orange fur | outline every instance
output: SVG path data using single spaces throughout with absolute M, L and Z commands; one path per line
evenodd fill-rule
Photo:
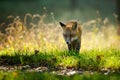
M 80 49 L 81 45 L 81 38 L 82 32 L 81 25 L 75 21 L 69 21 L 69 22 L 65 24 L 64 25 L 61 21 L 60 24 L 63 30 L 63 35 L 66 42 L 68 46 L 69 51 L 73 50 L 71 51 L 77 51 L 77 53 Z

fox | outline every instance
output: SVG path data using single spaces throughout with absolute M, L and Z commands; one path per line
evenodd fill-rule
M 62 22 L 59 22 L 59 23 L 62 28 L 63 32 L 63 36 L 68 48 L 69 53 L 70 52 L 73 51 L 77 53 L 79 53 L 81 46 L 81 41 L 82 29 L 81 25 L 76 21 L 70 21 L 66 23 L 66 24 Z

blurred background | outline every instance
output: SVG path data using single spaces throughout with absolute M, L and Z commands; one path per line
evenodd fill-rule
M 54 15 L 55 19 L 58 20 L 64 20 L 62 19 L 66 20 L 75 19 L 85 22 L 83 21 L 87 21 L 95 18 L 99 16 L 103 18 L 107 17 L 108 18 L 113 22 L 115 21 L 114 18 L 115 20 L 114 13 L 115 13 L 117 9 L 117 4 L 115 3 L 118 3 L 117 0 L 51 0 L 53 1 L 49 0 L 33 0 L 35 1 L 31 0 L 0 0 L 0 22 L 5 22 L 6 20 L 6 16 L 12 15 L 17 16 L 19 15 L 22 19 L 24 17 L 26 13 L 39 14 L 44 14 L 46 13 L 48 15 L 52 15 L 50 14 Z
M 23 44 L 20 47 L 25 46 L 29 47 L 35 45 L 35 50 L 37 45 L 38 49 L 39 47 L 43 48 L 43 46 L 48 47 L 48 45 L 54 49 L 53 44 L 58 44 L 57 49 L 61 44 L 61 48 L 65 48 L 63 47 L 65 43 L 63 39 L 62 32 L 62 30 L 58 22 L 60 21 L 65 22 L 69 21 L 70 20 L 77 20 L 83 27 L 83 37 L 82 48 L 85 49 L 90 49 L 95 47 L 95 48 L 99 46 L 103 48 L 107 46 L 108 47 L 115 45 L 118 47 L 118 43 L 120 43 L 120 38 L 117 34 L 117 32 L 120 36 L 120 28 L 117 23 L 120 23 L 120 16 L 119 18 L 120 12 L 120 0 L 33 0 L 0 0 L 0 38 L 1 42 L 0 44 L 4 47 L 11 47 L 11 46 L 15 48 L 20 46 L 19 44 Z M 58 34 L 56 36 L 55 32 L 56 33 Z

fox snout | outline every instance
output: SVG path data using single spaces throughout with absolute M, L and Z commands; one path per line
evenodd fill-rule
M 66 41 L 67 45 L 71 44 L 71 42 L 70 41 Z
M 78 40 L 78 37 L 76 35 L 75 37 L 67 38 L 65 40 L 68 45 L 77 40 Z
M 67 45 L 71 44 L 71 42 L 70 37 L 63 34 L 65 42 L 67 43 L 65 44 L 69 44 Z

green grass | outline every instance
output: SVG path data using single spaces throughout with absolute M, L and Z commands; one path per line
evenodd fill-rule
M 0 80 L 119 80 L 120 76 L 119 77 L 119 73 L 110 73 L 109 75 L 105 75 L 101 73 L 97 73 L 91 74 L 88 72 L 84 72 L 84 74 L 80 75 L 82 74 L 77 74 L 70 76 L 65 76 L 57 75 L 46 72 L 42 73 L 32 72 L 26 72 L 18 71 L 10 72 L 6 72 L 0 71 Z
M 82 68 L 86 70 L 98 70 L 102 68 L 119 69 L 120 67 L 120 50 L 118 49 L 108 48 L 106 49 L 101 49 L 103 50 L 96 49 L 84 51 L 82 51 L 78 54 L 76 54 L 73 52 L 69 53 L 65 51 L 57 51 L 59 50 L 44 52 L 45 51 L 36 53 L 36 51 L 28 52 L 30 51 L 14 51 L 14 50 L 10 52 L 9 50 L 9 53 L 6 49 L 6 51 L 1 51 L 0 60 L 4 62 L 0 64 L 17 65 L 15 64 L 20 65 L 26 65 L 37 64 L 39 63 L 40 67 L 42 64 L 42 66 L 59 67 L 68 68 L 66 67 L 78 68 Z
M 83 24 L 83 31 L 81 49 L 81 53 L 77 54 L 73 52 L 68 53 L 67 50 L 67 46 L 63 38 L 61 28 L 56 20 L 55 19 L 53 23 L 46 23 L 45 19 L 47 19 L 46 15 L 33 15 L 29 13 L 25 15 L 24 21 L 21 20 L 19 16 L 15 17 L 11 16 L 8 16 L 8 20 L 13 20 L 10 24 L 6 25 L 5 33 L 0 32 L 0 75 L 0 79 L 5 80 L 60 80 L 58 79 L 65 80 L 75 80 L 79 79 L 88 80 L 94 79 L 92 80 L 100 80 L 105 78 L 107 80 L 116 80 L 120 77 L 118 75 L 120 71 L 120 45 L 118 45 L 120 42 L 120 36 L 117 35 L 115 25 L 114 25 L 108 22 L 110 21 L 103 20 L 100 18 L 95 19 L 87 22 Z M 76 74 L 72 76 L 65 76 L 67 75 L 61 76 L 50 73 L 53 71 L 57 71 L 56 70 L 66 69 L 83 70 L 84 73 L 80 75 L 81 74 Z M 41 72 L 29 72 L 29 70 L 21 68 L 19 67 L 27 66 L 25 65 L 30 66 L 30 69 L 41 67 L 47 67 L 51 72 L 39 73 Z M 27 20 L 30 16 L 31 21 L 32 19 L 39 18 L 39 20 L 37 24 L 36 24 L 32 22 L 28 23 Z M 95 72 L 92 76 L 89 72 L 89 71 L 95 71 Z M 110 71 L 110 73 L 106 75 L 104 75 L 105 71 Z M 2 70 L 1 68 L 5 68 L 3 67 L 9 68 L 6 70 Z M 31 24 L 31 28 L 27 28 L 30 27 L 26 23 Z M 98 26 L 101 26 L 100 30 Z M 19 68 L 14 68 L 14 67 L 18 67 Z M 4 28 L 4 24 L 0 24 L 3 25 Z M 12 70 L 10 69 L 12 66 Z

